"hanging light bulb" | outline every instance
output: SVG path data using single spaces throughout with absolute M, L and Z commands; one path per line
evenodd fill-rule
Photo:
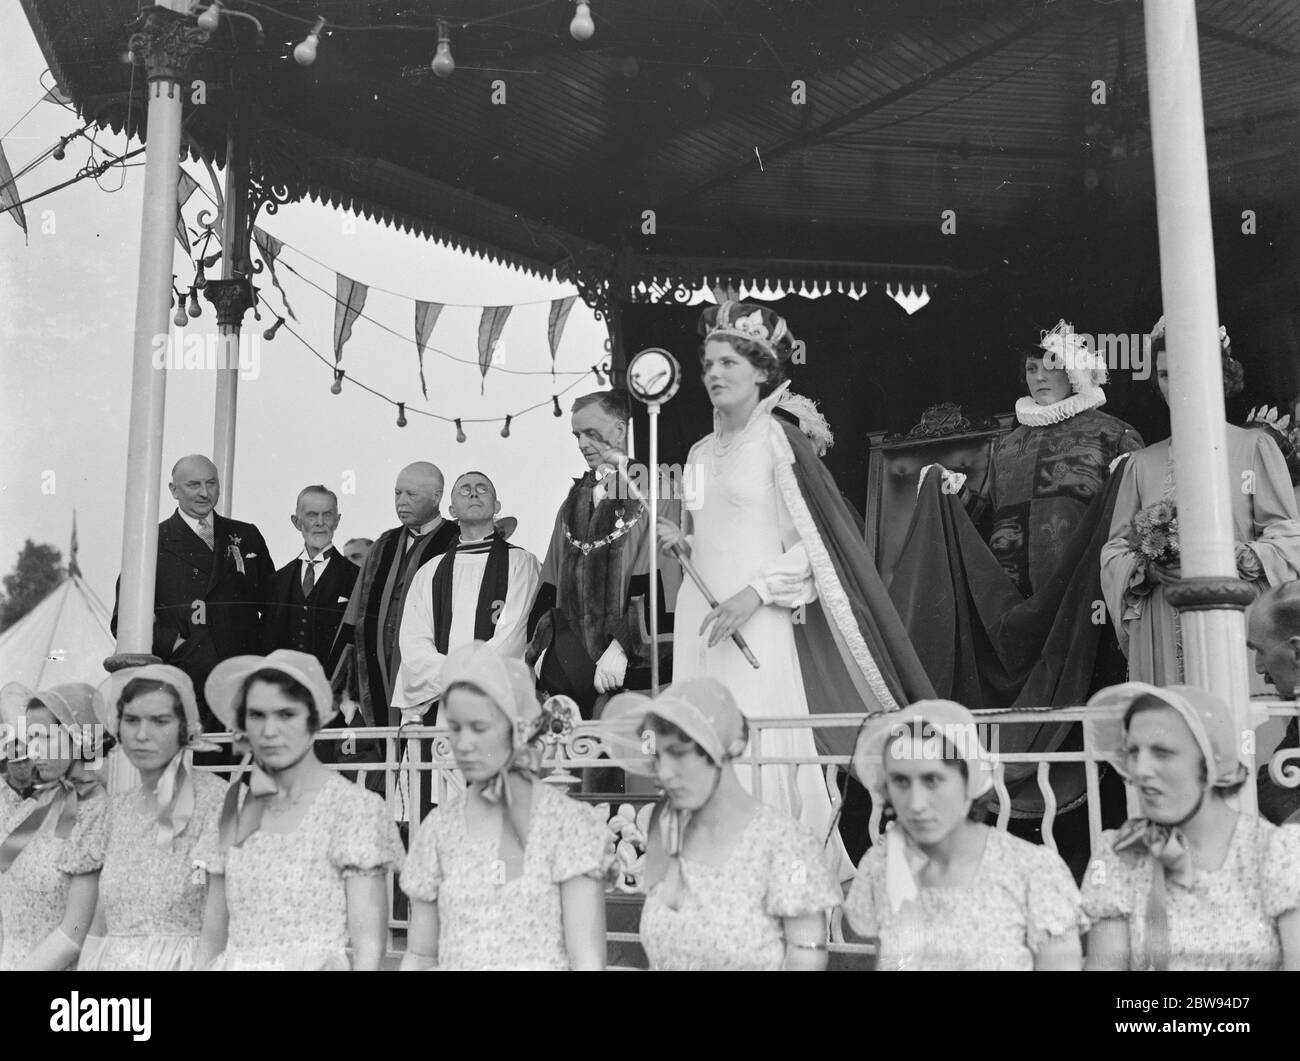
M 269 341 L 273 340 L 281 326 L 285 323 L 285 319 L 277 315 L 275 323 L 263 332 L 263 336 L 264 340 Z
M 261 318 L 260 312 L 257 306 L 253 305 L 253 310 L 255 321 L 260 322 Z
M 507 414 L 504 425 L 500 433 L 501 438 L 510 438 L 510 426 L 512 419 L 511 415 Z
M 182 296 L 178 299 L 176 311 L 172 321 L 178 327 L 183 327 L 188 323 L 188 318 L 186 313 L 184 297 Z
M 598 385 L 602 387 L 605 383 L 605 377 L 599 364 L 597 364 L 592 366 L 592 370 L 595 376 Z
M 334 378 L 330 388 L 331 393 L 335 395 L 341 394 L 342 390 L 342 382 L 346 371 L 340 368 L 333 369 Z
M 400 428 L 407 426 L 407 420 L 405 414 L 405 403 L 399 401 L 398 406 L 398 416 L 395 424 Z
M 66 157 L 66 153 L 65 149 L 67 141 L 65 137 L 60 137 L 59 145 L 53 152 L 53 158 L 58 161 L 62 161 Z
M 575 13 L 569 28 L 571 35 L 575 40 L 582 41 L 589 40 L 594 34 L 595 26 L 591 16 L 588 0 L 577 0 Z
M 210 33 L 215 32 L 219 26 L 221 9 L 220 0 L 214 0 L 197 18 L 198 27 Z
M 461 419 L 457 418 L 454 422 L 457 429 L 457 434 L 456 439 L 458 443 L 464 443 L 467 441 L 467 437 L 463 429 Z
M 307 66 L 312 64 L 316 60 L 320 34 L 325 24 L 325 19 L 318 17 L 313 28 L 302 42 L 295 47 L 293 53 L 295 61 L 300 65 Z
M 445 78 L 451 76 L 455 69 L 455 61 L 451 54 L 449 32 L 446 20 L 438 20 L 437 26 L 438 34 L 438 41 L 435 55 L 431 65 L 432 70 L 438 77 Z
M 193 286 L 198 289 L 203 289 L 207 284 L 204 262 L 201 258 L 197 263 L 196 273 Z
M 189 299 L 188 314 L 189 318 L 197 318 L 201 316 L 201 308 L 197 296 L 197 289 L 191 288 Z
M 552 400 L 553 402 L 553 415 L 558 418 L 562 417 L 563 413 L 557 396 L 553 396 Z

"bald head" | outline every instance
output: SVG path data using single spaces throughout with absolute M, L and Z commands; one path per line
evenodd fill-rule
M 437 466 L 428 462 L 415 462 L 402 469 L 397 478 L 394 490 L 395 509 L 399 519 L 407 528 L 417 528 L 437 517 L 444 487 L 444 476 Z
M 169 491 L 183 513 L 193 519 L 203 519 L 211 513 L 218 503 L 220 492 L 217 468 L 208 457 L 196 454 L 183 457 L 177 461 L 172 470 Z
M 1275 686 L 1282 697 L 1290 699 L 1300 698 L 1300 580 L 1294 580 L 1266 590 L 1252 605 L 1248 614 L 1248 647 L 1255 652 L 1256 670 Z

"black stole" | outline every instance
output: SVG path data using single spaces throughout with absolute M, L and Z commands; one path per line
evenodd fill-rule
M 431 591 L 435 646 L 438 652 L 446 655 L 452 620 L 452 577 L 456 554 L 460 552 L 488 552 L 488 558 L 477 601 L 474 634 L 476 640 L 488 641 L 494 636 L 496 621 L 507 596 L 509 580 L 509 551 L 511 547 L 498 532 L 483 542 L 465 544 L 458 539 L 447 550 L 432 580 Z

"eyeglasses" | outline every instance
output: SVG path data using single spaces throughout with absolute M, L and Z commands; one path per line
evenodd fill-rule
M 457 494 L 462 497 L 467 498 L 474 496 L 486 496 L 492 492 L 492 487 L 486 483 L 466 483 L 457 488 Z

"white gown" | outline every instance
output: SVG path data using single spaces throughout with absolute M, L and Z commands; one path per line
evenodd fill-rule
M 794 637 L 794 609 L 818 599 L 810 561 L 777 487 L 771 433 L 783 430 L 771 417 L 769 402 L 761 402 L 743 431 L 721 447 L 712 433 L 693 446 L 689 457 L 696 479 L 695 504 L 687 503 L 691 559 L 706 585 L 721 603 L 751 585 L 765 603 L 739 630 L 761 666 L 754 670 L 730 638 L 710 649 L 698 630 L 710 607 L 690 579 L 683 580 L 674 621 L 674 680 L 703 676 L 715 677 L 727 685 L 747 718 L 803 717 L 810 714 Z M 808 825 L 822 842 L 831 828 L 833 809 L 822 767 L 775 765 L 762 768 L 761 800 Z M 818 754 L 811 728 L 770 729 L 751 739 L 749 753 L 777 757 L 812 757 Z M 828 863 L 846 880 L 854 872 L 836 832 L 828 852 Z M 745 788 L 754 791 L 752 768 L 736 767 Z

